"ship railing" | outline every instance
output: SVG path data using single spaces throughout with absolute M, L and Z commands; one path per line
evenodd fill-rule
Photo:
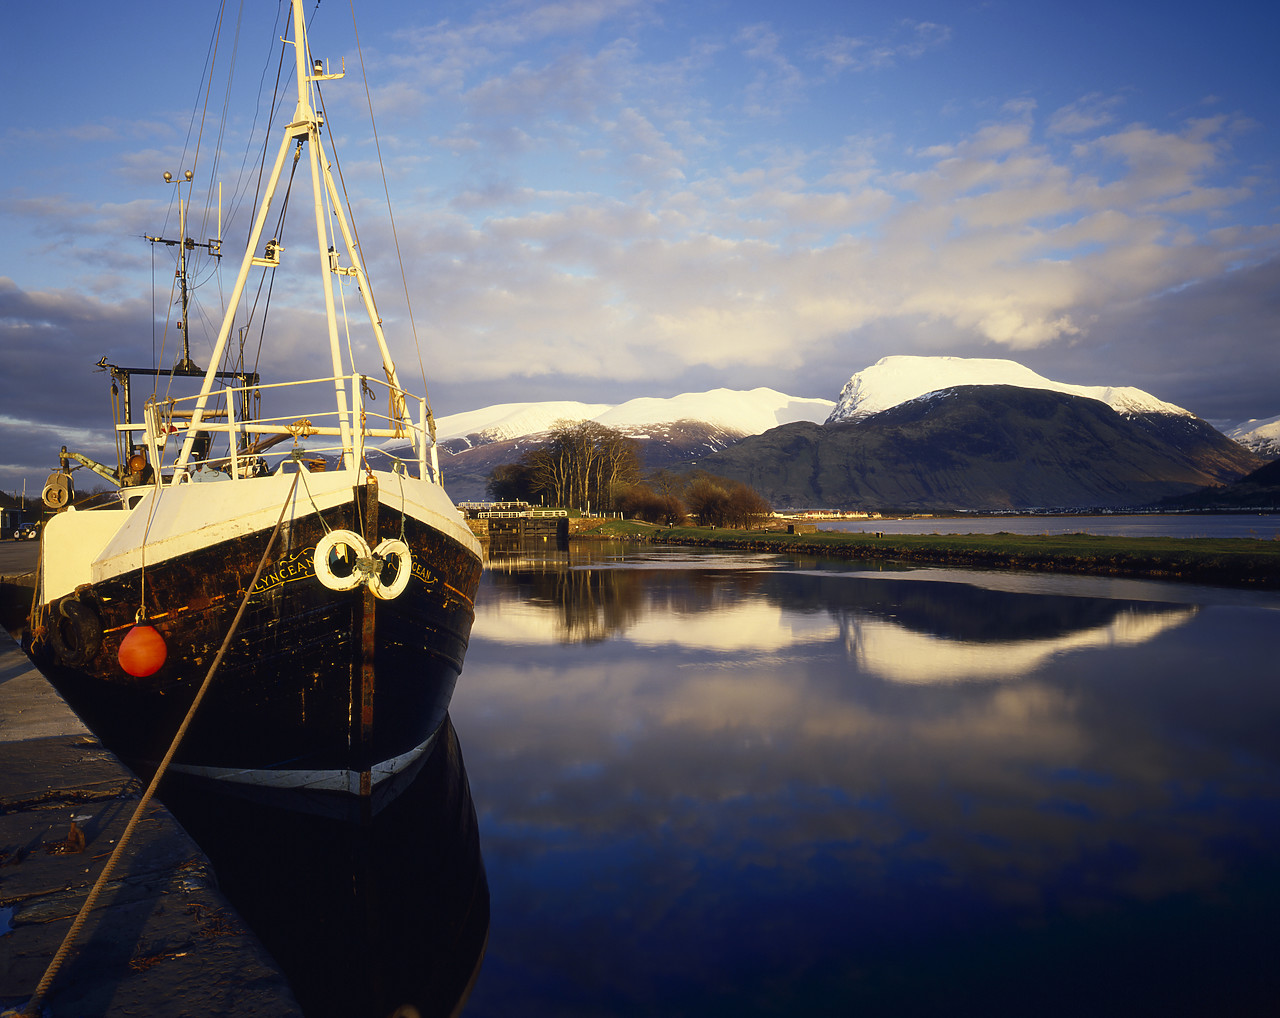
M 174 483 L 183 483 L 206 469 L 237 479 L 281 468 L 284 463 L 317 464 L 332 457 L 340 468 L 360 469 L 370 453 L 382 452 L 373 444 L 405 440 L 412 450 L 400 463 L 415 462 L 420 477 L 442 484 L 430 410 L 424 398 L 377 378 L 355 373 L 308 380 L 215 388 L 202 398 L 196 395 L 147 401 L 145 422 L 118 424 L 117 431 L 141 434 L 151 464 L 160 464 Z M 287 411 L 278 415 L 246 414 L 243 408 L 257 404 L 259 396 Z M 191 455 L 183 456 L 191 431 L 208 443 L 192 443 Z M 319 391 L 326 392 L 328 399 L 315 398 Z

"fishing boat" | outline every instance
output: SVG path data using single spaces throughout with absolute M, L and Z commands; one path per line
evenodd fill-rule
M 230 784 L 268 789 L 308 789 L 367 799 L 422 759 L 441 730 L 468 644 L 481 568 L 481 547 L 443 488 L 429 402 L 402 385 L 366 273 L 365 260 L 335 176 L 319 84 L 343 77 L 311 54 L 301 2 L 294 0 L 290 12 L 296 101 L 285 122 L 205 370 L 191 361 L 186 260 L 198 249 L 220 257 L 222 237 L 198 244 L 188 236 L 184 213 L 178 239 L 147 238 L 177 249 L 183 352 L 173 368 L 133 368 L 98 362 L 111 378 L 118 460 L 114 470 L 66 447 L 42 494 L 52 514 L 44 529 L 30 631 L 30 653 L 111 748 L 130 761 L 159 762 L 181 724 L 185 727 L 171 769 Z M 245 295 L 251 277 L 271 276 L 292 258 L 291 273 L 316 268 L 328 335 L 294 379 L 268 383 L 246 367 L 232 337 L 253 320 Z M 266 230 L 271 216 L 278 231 L 295 180 L 310 179 L 310 203 L 293 194 L 294 207 L 315 208 L 310 254 Z M 88 508 L 76 503 L 71 473 L 84 465 L 119 485 L 107 504 Z M 359 308 L 373 338 L 374 375 L 359 370 L 345 308 Z M 147 398 L 136 421 L 134 403 L 140 388 Z M 171 395 L 182 378 L 191 392 Z

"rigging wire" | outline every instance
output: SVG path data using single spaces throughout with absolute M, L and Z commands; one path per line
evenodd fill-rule
M 345 300 L 345 276 L 338 276 L 338 294 L 341 308 L 350 369 L 353 373 L 357 370 L 355 357 L 352 345 L 350 323 Z M 331 252 L 336 252 L 338 239 L 333 223 L 336 214 L 333 205 L 331 196 L 326 188 L 322 197 L 327 209 L 326 226 Z M 354 221 L 354 212 L 348 200 L 347 211 L 351 231 L 356 241 L 356 250 L 358 257 L 361 250 L 358 239 L 358 230 Z M 336 140 L 330 135 L 330 152 L 341 181 L 341 166 L 337 151 Z M 320 110 L 326 124 L 328 119 L 320 84 L 316 81 L 315 88 Z M 372 283 L 368 282 L 367 267 L 365 278 L 372 299 L 373 295 Z M 325 159 L 325 151 L 321 145 L 317 154 L 320 159 Z M 363 257 L 360 264 L 364 267 Z
M 189 152 L 194 145 L 194 152 L 188 169 L 193 175 L 198 168 L 213 81 L 213 72 L 217 62 L 218 49 L 226 9 L 225 1 L 219 5 L 207 50 L 197 101 L 198 119 L 194 110 L 181 158 L 185 164 Z M 175 376 L 170 370 L 166 387 L 165 399 L 170 397 Z M 175 193 L 181 203 L 181 187 L 183 172 L 180 166 Z M 190 312 L 190 301 L 194 296 L 189 273 L 186 281 L 189 300 L 187 311 Z M 182 324 L 189 346 L 191 333 L 189 320 L 184 320 Z M 158 374 L 153 381 L 153 397 L 158 396 L 159 378 Z M 186 250 L 186 236 L 178 238 L 182 249 Z M 185 218 L 180 216 L 180 224 L 185 230 L 189 225 Z M 190 201 L 188 201 L 187 220 L 190 216 Z M 205 222 L 207 223 L 207 202 L 206 198 Z M 193 131 L 195 136 L 193 144 L 192 137 Z
M 353 0 L 349 0 L 358 58 L 360 63 L 374 142 L 383 183 L 394 244 L 398 260 L 414 345 L 420 369 L 431 439 L 433 444 L 435 440 L 435 423 L 431 411 L 424 364 L 400 246 L 392 208 L 384 163 L 382 157 L 373 109 L 370 89 L 356 20 Z M 363 257 L 362 248 L 356 244 L 367 279 L 368 274 Z M 339 166 L 339 176 L 345 197 L 346 189 Z M 348 209 L 351 203 L 347 198 Z M 354 233 L 354 222 L 351 227 Z
M 249 219 L 249 231 L 255 216 L 258 197 L 261 193 L 262 178 L 265 171 L 264 163 L 270 140 L 270 130 L 265 132 L 258 162 L 256 181 L 251 170 L 254 148 L 253 139 L 257 136 L 259 120 L 262 116 L 264 96 L 267 92 L 266 83 L 272 56 L 278 52 L 275 81 L 270 93 L 271 98 L 267 115 L 268 124 L 274 123 L 286 46 L 282 44 L 278 51 L 274 41 L 268 45 L 257 81 L 257 91 L 253 117 L 245 136 L 246 140 L 225 211 L 227 222 L 236 221 L 246 195 L 252 198 Z M 273 40 L 288 32 L 281 29 L 282 19 L 287 20 L 287 0 L 279 0 L 273 30 L 269 37 Z M 242 328 L 239 349 L 238 370 L 245 371 L 244 358 L 244 337 L 249 333 L 253 318 L 252 312 Z M 221 304 L 225 308 L 227 298 L 220 288 Z M 258 297 L 262 294 L 263 280 L 259 278 Z M 238 21 L 236 37 L 239 50 L 240 25 Z M 258 356 L 252 370 L 256 373 Z M 241 1 L 241 18 L 245 3 Z M 262 352 L 260 337 L 258 355 Z
M 251 212 L 249 219 L 251 232 L 253 222 L 256 218 L 258 205 L 261 195 L 271 137 L 270 126 L 275 122 L 276 114 L 282 100 L 281 86 L 288 78 L 285 71 L 288 43 L 282 38 L 279 50 L 279 55 L 268 119 L 268 128 L 264 133 Z M 247 316 L 246 326 L 251 325 L 256 315 L 258 304 L 262 296 L 264 284 L 268 288 L 260 322 L 257 348 L 254 355 L 253 373 L 258 373 L 265 337 L 266 320 L 274 287 L 275 270 L 270 273 L 270 283 L 266 282 L 266 273 L 260 279 L 253 305 Z M 285 193 L 291 188 L 294 170 L 290 172 L 290 186 Z M 280 222 L 275 237 L 280 238 Z

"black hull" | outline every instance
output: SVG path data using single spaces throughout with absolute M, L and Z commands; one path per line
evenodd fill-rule
M 381 600 L 363 585 L 349 591 L 332 591 L 318 580 L 312 562 L 315 546 L 329 529 L 361 531 L 370 514 L 360 487 L 353 503 L 293 520 L 281 531 L 242 620 L 173 763 L 177 769 L 250 784 L 328 788 L 363 794 L 426 748 L 444 720 L 468 643 L 481 562 L 468 548 L 415 519 L 385 512 L 370 545 L 386 538 L 402 538 L 409 547 L 414 567 L 406 587 L 395 599 Z M 165 640 L 169 657 L 157 673 L 142 679 L 125 674 L 116 656 L 142 598 L 142 577 L 137 571 L 78 589 L 72 614 L 88 625 L 88 637 L 68 631 L 68 610 L 61 601 L 43 607 L 31 653 L 99 736 L 122 757 L 145 769 L 162 758 L 217 654 L 271 535 L 262 530 L 145 567 L 148 618 Z M 97 631 L 101 644 L 83 661 Z

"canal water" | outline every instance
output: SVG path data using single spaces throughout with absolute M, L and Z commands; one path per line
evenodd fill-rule
M 930 569 L 901 571 L 777 555 L 575 544 L 571 552 L 495 551 L 485 577 L 467 664 L 451 709 L 475 799 L 492 912 L 488 950 L 465 1015 L 1270 1015 L 1280 994 L 1273 944 L 1280 893 L 1280 677 L 1274 658 L 1280 596 L 1143 582 Z
M 365 826 L 208 803 L 175 804 L 215 863 L 226 891 L 282 962 L 311 1018 L 456 1013 L 472 1018 L 563 1016 L 1274 1015 L 1280 987 L 1274 955 L 1280 892 L 1280 671 L 1274 662 L 1280 595 L 1129 580 L 892 566 L 767 554 L 577 542 L 570 548 L 493 548 L 477 603 L 476 625 L 445 738 L 409 791 Z

